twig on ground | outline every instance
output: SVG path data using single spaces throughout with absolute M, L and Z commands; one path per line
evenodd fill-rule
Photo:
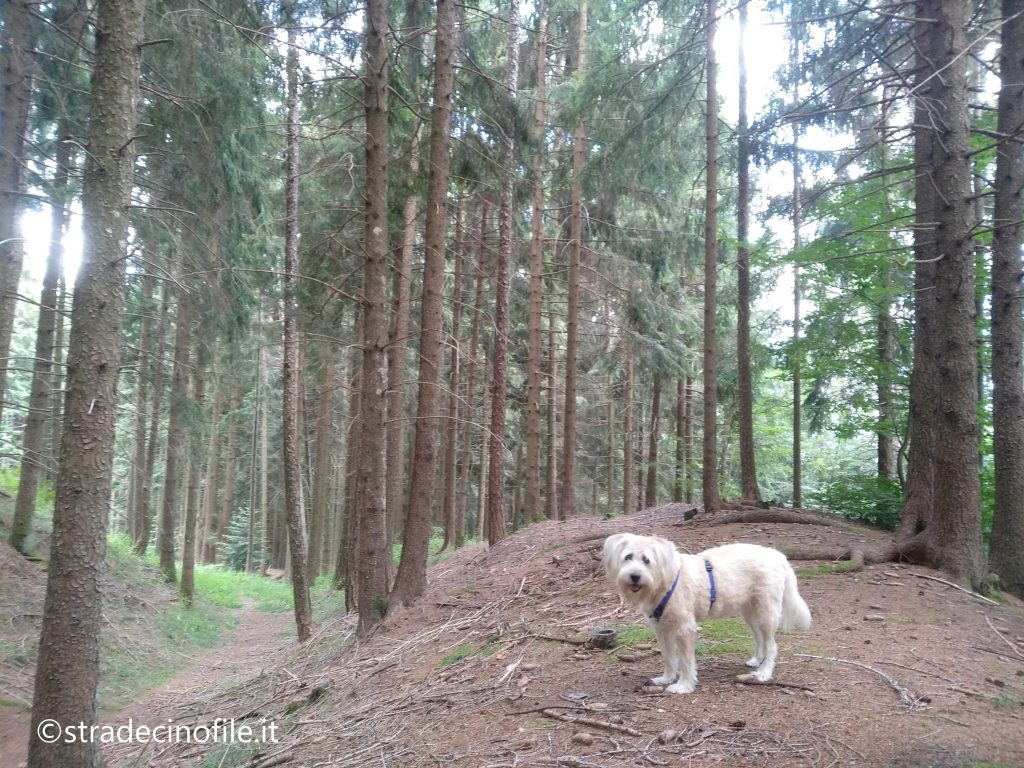
M 743 685 L 756 686 L 769 686 L 793 689 L 801 690 L 811 692 L 815 690 L 810 687 L 798 684 L 791 684 L 772 680 L 766 681 L 760 681 L 753 679 L 746 680 L 734 677 L 733 681 Z
M 1018 658 L 1024 659 L 1024 654 L 1021 653 L 1011 641 L 1007 638 L 993 625 L 988 616 L 985 616 L 986 622 L 995 635 L 1001 639 L 1011 650 Z
M 999 603 L 971 590 L 965 588 L 952 582 L 936 577 L 919 573 L 912 574 L 919 578 L 928 580 L 940 583 L 970 595 L 984 602 L 995 606 L 999 606 Z
M 928 704 L 913 695 L 895 679 L 883 672 L 864 663 L 832 657 L 798 653 L 794 656 L 821 660 L 853 666 L 865 669 L 877 675 L 893 688 L 897 693 L 902 703 L 911 711 L 925 708 Z
M 643 736 L 643 733 L 630 727 L 586 717 L 575 717 L 571 715 L 555 711 L 553 708 L 546 708 L 541 711 L 542 715 L 567 723 L 586 725 L 592 727 L 614 731 L 637 737 Z

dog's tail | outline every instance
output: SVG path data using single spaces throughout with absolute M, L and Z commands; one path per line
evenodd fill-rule
M 799 593 L 796 576 L 792 568 L 788 566 L 782 604 L 782 611 L 781 628 L 785 631 L 796 630 L 805 631 L 810 628 L 812 619 L 809 608 Z

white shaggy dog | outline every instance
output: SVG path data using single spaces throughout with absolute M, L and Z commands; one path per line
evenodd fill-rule
M 772 678 L 777 656 L 776 632 L 779 628 L 806 630 L 812 624 L 809 608 L 799 594 L 796 577 L 785 556 L 777 550 L 752 544 L 738 543 L 713 548 L 696 555 L 679 553 L 672 542 L 663 538 L 620 533 L 608 537 L 605 542 L 603 560 L 606 573 L 626 602 L 638 605 L 656 635 L 665 665 L 664 675 L 650 680 L 654 685 L 665 685 L 668 693 L 691 693 L 696 687 L 695 639 L 698 623 L 708 618 L 741 616 L 751 629 L 755 644 L 755 655 L 745 663 L 754 669 L 751 678 L 764 683 Z

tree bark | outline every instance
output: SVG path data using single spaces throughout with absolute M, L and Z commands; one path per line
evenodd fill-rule
M 515 237 L 513 216 L 515 175 L 516 171 L 515 142 L 511 131 L 502 137 L 503 162 L 499 220 L 499 242 L 497 263 L 494 335 L 494 352 L 492 358 L 489 480 L 490 493 L 488 497 L 489 544 L 493 545 L 506 536 L 505 495 L 505 423 L 509 321 L 509 300 L 511 263 Z M 511 100 L 517 95 L 518 61 L 519 0 L 510 0 L 505 87 Z
M 461 359 L 461 346 L 460 339 L 462 304 L 463 254 L 464 250 L 463 233 L 463 209 L 456 206 L 455 215 L 454 269 L 452 293 L 452 318 L 451 341 L 449 347 L 449 370 L 444 477 L 443 507 L 444 515 L 444 539 L 442 550 L 455 544 L 458 510 L 457 488 L 458 484 L 458 439 L 460 414 L 459 391 Z
M 578 354 L 580 267 L 582 248 L 583 205 L 582 175 L 585 163 L 587 138 L 584 120 L 581 115 L 577 120 L 573 136 L 572 181 L 570 203 L 570 236 L 568 252 L 565 388 L 563 408 L 563 437 L 560 470 L 558 513 L 559 519 L 566 519 L 576 514 L 575 483 L 576 436 L 577 358 Z M 588 3 L 584 0 L 578 4 L 576 65 L 573 74 L 579 80 L 586 72 L 586 44 L 588 20 Z
M 557 321 L 553 311 L 549 311 L 548 319 L 547 390 L 546 410 L 547 432 L 547 443 L 545 477 L 545 517 L 549 520 L 558 519 L 558 502 L 556 489 L 557 465 L 557 387 L 556 334 Z
M 105 553 L 116 416 L 116 383 L 121 356 L 129 206 L 134 153 L 132 141 L 136 125 L 144 6 L 142 0 L 99 0 L 97 7 L 97 34 L 91 93 L 91 115 L 82 202 L 84 245 L 74 296 L 68 358 L 65 424 L 57 483 L 49 566 L 35 679 L 31 731 L 34 735 L 45 720 L 91 727 L 96 723 L 96 696 L 99 673 L 99 649 L 102 612 L 100 580 Z M 59 739 L 50 744 L 33 735 L 29 743 L 28 764 L 36 768 L 91 768 L 102 764 L 96 743 L 90 741 Z
M 797 508 L 802 507 L 802 395 L 800 338 L 801 334 L 801 307 L 802 291 L 800 269 L 797 255 L 802 245 L 801 235 L 802 219 L 800 148 L 799 143 L 799 123 L 794 120 L 792 144 L 792 184 L 793 270 L 793 307 L 794 311 L 791 361 L 792 371 L 792 474 L 793 478 L 792 505 Z M 795 76 L 800 64 L 799 41 L 796 22 L 793 22 L 790 67 Z M 795 78 L 794 83 L 794 104 L 800 101 Z
M 633 446 L 634 432 L 633 415 L 634 361 L 633 343 L 628 338 L 625 342 L 626 350 L 623 416 L 623 453 L 624 457 L 623 480 L 623 514 L 628 515 L 635 511 L 635 500 L 633 487 L 634 475 L 634 465 Z
M 183 522 L 182 567 L 180 585 L 180 592 L 185 606 L 191 606 L 194 600 L 194 569 L 196 557 L 196 533 L 200 504 L 200 480 L 203 468 L 202 446 L 204 421 L 202 413 L 205 397 L 207 360 L 209 353 L 204 351 L 201 355 L 197 349 L 197 363 L 193 370 L 192 401 L 191 409 L 199 421 L 190 425 L 188 475 L 185 512 Z M 197 340 L 197 345 L 201 343 L 198 339 L 203 337 L 200 331 Z
M 647 473 L 645 491 L 645 507 L 655 506 L 657 502 L 657 477 L 658 445 L 660 434 L 659 418 L 661 407 L 662 382 L 660 376 L 655 373 L 652 396 L 652 404 L 650 420 L 650 429 L 648 441 Z
M 739 7 L 739 95 L 737 140 L 737 357 L 741 490 L 742 499 L 760 500 L 760 494 L 757 479 L 754 447 L 753 390 L 751 366 L 750 313 L 751 298 L 750 289 L 749 204 L 750 192 L 750 137 L 747 110 L 747 71 L 745 38 L 748 10 L 748 0 L 742 0 Z M 681 463 L 680 436 L 682 429 L 677 429 L 677 467 Z M 677 403 L 677 424 L 682 421 L 682 409 Z M 677 483 L 678 501 L 682 501 L 681 484 Z
M 128 531 L 133 542 L 137 540 L 142 523 L 143 512 L 138 504 L 142 495 L 142 487 L 145 483 L 145 456 L 147 444 L 147 412 L 151 357 L 150 350 L 152 343 L 153 322 L 152 305 L 154 276 L 148 272 L 142 275 L 142 316 L 137 357 L 134 438 L 130 477 L 127 512 Z
M 210 429 L 210 436 L 207 454 L 206 480 L 204 488 L 202 533 L 197 543 L 201 563 L 212 563 L 215 552 L 215 541 L 214 528 L 217 517 L 217 494 L 220 483 L 219 476 L 221 453 L 220 424 L 223 406 L 223 392 L 215 384 L 216 389 L 209 423 Z
M 711 512 L 719 510 L 720 504 L 716 472 L 717 432 L 717 317 L 717 172 L 718 162 L 717 67 L 714 44 L 717 21 L 717 0 L 709 0 L 707 10 L 707 35 L 706 56 L 707 82 L 705 118 L 706 153 L 706 183 L 704 237 L 704 352 L 703 359 L 704 417 L 702 484 L 704 509 Z
M 211 544 L 209 562 L 215 562 L 217 554 L 217 546 L 221 546 L 221 552 L 225 555 L 224 549 L 232 518 L 234 506 L 234 493 L 235 469 L 237 446 L 237 412 L 239 405 L 239 388 L 237 380 L 232 379 L 227 418 L 227 434 L 224 459 L 223 476 L 223 492 L 221 500 L 220 512 L 216 530 L 216 544 Z M 253 508 L 250 507 L 250 516 Z
M 297 635 L 300 643 L 307 642 L 314 633 L 307 566 L 307 538 L 302 481 L 301 440 L 299 425 L 301 374 L 299 347 L 298 308 L 295 293 L 295 284 L 298 273 L 299 157 L 300 128 L 299 117 L 297 25 L 298 17 L 296 0 L 282 0 L 282 20 L 287 29 L 288 45 L 286 60 L 287 100 L 284 265 L 284 296 L 282 386 L 282 460 L 284 472 L 285 513 Z
M 932 515 L 927 537 L 929 556 L 934 564 L 978 588 L 984 575 L 981 539 L 980 482 L 977 464 L 979 441 L 976 338 L 975 269 L 970 235 L 973 224 L 969 198 L 971 168 L 966 90 L 964 7 L 952 0 L 920 0 L 917 6 L 917 24 L 922 27 L 920 51 L 923 55 L 919 76 L 921 99 L 928 111 L 926 123 L 915 123 L 918 132 L 927 133 L 923 167 L 916 184 L 932 187 L 928 193 L 932 206 L 924 210 L 935 224 L 933 242 L 937 258 L 934 268 L 934 335 L 926 338 L 932 344 L 920 351 L 934 362 L 934 402 L 938 405 L 932 433 L 934 445 Z M 921 360 L 915 356 L 915 367 Z
M 1024 375 L 1022 371 L 1022 316 L 1020 291 L 1022 228 L 1024 216 L 1024 158 L 1019 142 L 1024 132 L 1024 0 L 1003 0 L 1002 47 L 1000 57 L 1001 89 L 999 99 L 997 130 L 1003 138 L 997 151 L 992 277 L 992 356 L 995 496 L 990 551 L 990 569 L 999 576 L 1002 588 L 1024 599 L 1024 430 Z
M 320 383 L 317 396 L 317 417 L 315 463 L 312 491 L 312 506 L 309 517 L 310 528 L 309 535 L 308 567 L 310 581 L 313 585 L 323 569 L 324 557 L 329 526 L 330 490 L 333 476 L 332 459 L 334 440 L 334 393 L 336 386 L 334 363 L 329 345 L 323 341 L 319 345 L 319 361 L 321 368 Z
M 426 566 L 437 459 L 439 400 L 444 269 L 448 204 L 452 104 L 454 87 L 455 27 L 455 7 L 452 0 L 438 0 L 435 51 L 435 76 L 431 122 L 430 150 L 425 237 L 425 258 L 421 310 L 420 362 L 416 428 L 414 442 L 410 502 L 404 531 L 402 557 L 388 605 L 408 603 L 422 593 L 426 586 Z
M 366 174 L 364 248 L 362 390 L 360 401 L 361 436 L 359 474 L 360 503 L 358 515 L 358 633 L 364 636 L 383 616 L 388 590 L 386 562 L 388 558 L 386 528 L 387 523 L 386 402 L 381 396 L 388 387 L 387 347 L 388 283 L 388 94 L 389 80 L 387 39 L 388 29 L 387 0 L 373 0 L 368 3 L 365 20 L 365 81 L 364 92 L 367 134 L 365 148 Z
M 675 413 L 675 456 L 673 498 L 674 503 L 681 503 L 683 499 L 686 469 L 685 462 L 685 414 L 687 393 L 684 378 L 679 378 L 677 382 Z
M 142 474 L 142 481 L 136 501 L 140 516 L 133 544 L 134 551 L 141 556 L 147 551 L 152 530 L 153 514 L 151 507 L 152 479 L 158 450 L 160 415 L 163 393 L 164 365 L 164 357 L 166 349 L 166 337 L 169 309 L 169 294 L 166 281 L 163 283 L 159 319 L 157 329 L 157 349 L 152 381 L 153 392 L 150 412 L 148 438 L 145 457 L 145 467 Z
M 544 159 L 543 140 L 546 107 L 545 98 L 547 48 L 547 14 L 544 0 L 539 0 L 537 11 L 538 19 L 538 32 L 534 105 L 533 139 L 537 148 L 533 161 L 530 262 L 528 330 L 527 399 L 526 409 L 527 413 L 525 502 L 525 520 L 538 521 L 541 511 L 541 481 L 540 466 L 541 444 L 541 379 L 542 357 L 541 322 L 543 291 L 543 244 L 544 190 Z

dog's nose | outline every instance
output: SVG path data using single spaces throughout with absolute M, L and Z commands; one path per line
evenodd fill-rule
M 630 579 L 634 584 L 639 583 L 641 577 L 639 573 L 634 572 L 630 574 Z

